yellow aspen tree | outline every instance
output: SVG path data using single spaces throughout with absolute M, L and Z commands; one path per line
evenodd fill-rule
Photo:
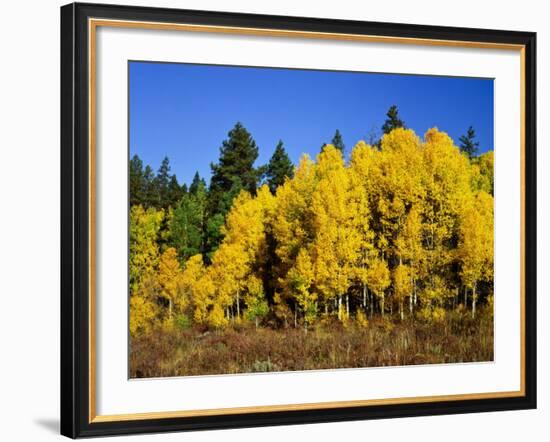
M 268 222 L 273 215 L 274 207 L 274 198 L 267 186 L 262 186 L 257 193 L 257 198 L 252 198 L 248 193 L 243 191 L 236 197 L 223 227 L 224 239 L 218 250 L 213 257 L 213 266 L 219 277 L 220 285 L 218 292 L 223 299 L 233 297 L 237 311 L 237 319 L 241 318 L 241 298 L 247 294 L 247 289 L 253 287 L 254 297 L 258 298 L 258 287 L 253 284 L 249 285 L 250 280 L 260 280 L 262 266 L 265 262 L 266 246 L 266 233 Z M 257 306 L 258 310 L 263 304 Z M 261 292 L 263 297 L 263 286 Z
M 148 333 L 156 327 L 160 322 L 160 313 L 157 301 L 157 295 L 159 287 L 155 272 L 150 274 L 142 280 L 138 290 L 134 292 L 130 295 L 129 310 L 129 323 L 130 333 L 132 337 Z
M 192 307 L 193 313 L 193 319 L 196 323 L 203 324 L 207 323 L 208 317 L 208 310 L 212 302 L 212 298 L 215 288 L 209 273 L 204 265 L 202 255 L 198 254 L 189 258 L 186 263 L 181 276 L 180 285 L 183 294 L 189 301 Z
M 305 154 L 296 169 L 294 177 L 278 188 L 276 192 L 276 204 L 273 225 L 273 233 L 277 243 L 276 253 L 280 260 L 283 268 L 280 272 L 283 276 L 293 264 L 300 248 L 309 244 L 313 237 L 313 225 L 314 213 L 311 206 L 313 192 L 316 186 L 315 163 Z
M 168 308 L 167 321 L 172 321 L 174 316 L 174 310 L 179 307 L 182 308 L 185 306 L 185 301 L 181 289 L 182 284 L 181 279 L 182 274 L 175 248 L 170 247 L 165 250 L 160 257 L 157 277 L 160 289 L 159 294 L 160 298 L 164 299 L 168 304 Z
M 373 199 L 373 207 L 377 213 L 378 247 L 383 259 L 388 260 L 395 254 L 395 239 L 399 235 L 411 206 L 424 197 L 425 193 L 423 183 L 423 153 L 420 138 L 410 129 L 398 128 L 384 135 L 381 141 L 381 149 L 380 154 L 376 156 L 377 160 L 372 170 L 371 184 Z
M 314 272 L 312 263 L 309 254 L 306 249 L 302 248 L 298 254 L 295 265 L 288 273 L 287 278 L 288 284 L 292 292 L 297 303 L 303 314 L 305 331 L 312 322 L 316 319 L 317 313 L 317 295 L 311 289 L 312 284 L 314 277 Z
M 217 302 L 214 302 L 208 314 L 208 323 L 212 328 L 218 329 L 222 328 L 227 325 L 228 321 L 224 313 L 223 305 Z
M 159 258 L 158 235 L 164 215 L 163 211 L 152 208 L 146 210 L 141 206 L 132 206 L 130 210 L 129 252 L 129 280 L 130 296 L 129 319 L 130 332 L 132 336 L 150 332 L 159 322 L 160 312 L 157 301 L 159 287 L 156 270 L 158 265 Z
M 423 271 L 426 276 L 425 286 L 430 289 L 430 296 L 426 296 L 426 302 L 441 304 L 442 298 L 448 296 L 453 290 L 446 290 L 436 284 L 450 281 L 449 275 L 443 274 L 450 268 L 455 256 L 453 243 L 458 234 L 459 215 L 465 203 L 471 196 L 471 171 L 467 157 L 462 155 L 449 136 L 445 133 L 433 128 L 425 132 L 424 155 L 426 178 L 424 186 L 426 194 L 423 209 L 424 267 Z M 441 298 L 435 299 L 436 295 Z
M 374 294 L 379 300 L 381 313 L 384 318 L 385 315 L 385 291 L 390 286 L 391 282 L 390 272 L 385 261 L 381 259 L 373 259 L 369 267 L 368 274 L 369 287 Z
M 476 315 L 477 292 L 477 285 L 480 280 L 484 279 L 488 280 L 492 279 L 494 258 L 493 254 L 494 242 L 493 230 L 494 226 L 493 217 L 493 200 L 492 195 L 480 190 L 465 207 L 461 215 L 458 254 L 461 264 L 461 275 L 464 285 L 472 291 L 472 318 Z
M 278 295 L 277 311 L 286 313 L 288 306 L 292 306 L 296 325 L 297 309 L 293 299 L 293 295 L 286 281 L 289 270 L 294 266 L 299 250 L 304 247 L 309 247 L 314 237 L 313 219 L 315 214 L 312 209 L 312 195 L 315 188 L 317 179 L 315 171 L 315 164 L 307 155 L 303 155 L 297 167 L 293 178 L 285 181 L 285 183 L 276 190 L 275 207 L 271 229 L 275 245 L 275 254 L 278 262 L 273 271 L 277 280 L 276 291 Z
M 473 191 L 477 191 L 482 190 L 492 195 L 494 192 L 494 151 L 489 151 L 477 157 L 472 158 L 472 162 L 471 166 L 472 172 L 472 187 Z
M 367 311 L 368 301 L 368 264 L 373 255 L 374 249 L 374 232 L 371 227 L 372 215 L 370 207 L 370 194 L 369 171 L 372 168 L 376 150 L 362 141 L 360 141 L 352 150 L 350 158 L 350 165 L 348 171 L 350 179 L 350 197 L 356 212 L 353 218 L 353 225 L 358 233 L 358 241 L 357 259 L 354 270 L 355 278 L 361 286 L 362 292 L 362 297 L 361 304 L 364 310 Z
M 422 146 L 421 141 L 411 129 L 396 128 L 381 139 L 380 150 L 371 149 L 364 143 L 360 143 L 352 150 L 350 169 L 352 176 L 359 176 L 368 196 L 370 211 L 370 235 L 375 248 L 375 253 L 371 253 L 371 257 L 362 256 L 363 262 L 368 263 L 369 259 L 380 258 L 387 263 L 404 260 L 398 242 L 404 229 L 411 208 L 420 204 L 425 195 L 423 187 L 424 173 L 424 166 Z M 365 299 L 368 283 L 368 272 L 366 268 L 363 272 L 358 271 L 363 288 Z M 369 238 L 364 243 L 370 243 Z
M 216 298 L 218 302 L 225 305 L 230 308 L 230 314 L 239 321 L 241 316 L 241 301 L 246 277 L 248 269 L 246 253 L 239 244 L 229 243 L 224 240 L 213 256 L 211 269 L 213 277 L 216 281 Z M 233 313 L 233 307 L 237 309 Z
M 315 238 L 312 245 L 312 254 L 315 271 L 315 287 L 324 295 L 325 305 L 332 300 L 337 299 L 338 318 L 343 319 L 343 298 L 345 298 L 345 316 L 349 318 L 350 306 L 348 290 L 355 273 L 355 268 L 360 250 L 361 239 L 360 234 L 355 225 L 355 220 L 358 213 L 358 201 L 352 196 L 352 192 L 350 175 L 345 167 L 341 151 L 330 145 L 326 145 L 322 152 L 318 155 L 316 173 L 318 178 L 316 187 L 312 197 L 312 209 L 314 213 L 314 227 Z
M 399 264 L 393 271 L 393 283 L 394 293 L 397 301 L 399 305 L 399 311 L 401 320 L 405 319 L 404 318 L 404 306 L 403 306 L 405 297 L 410 295 L 412 291 L 412 282 L 410 273 L 410 269 L 407 265 Z
M 132 206 L 130 210 L 129 241 L 129 271 L 130 289 L 131 293 L 135 292 L 139 288 L 141 281 L 155 271 L 159 258 L 159 253 L 158 240 L 159 232 L 164 216 L 164 211 L 151 208 L 145 210 L 141 205 L 136 206 Z
M 416 282 L 421 275 L 423 257 L 422 232 L 421 209 L 417 208 L 422 204 L 418 202 L 411 207 L 403 226 L 395 243 L 397 255 L 400 263 L 406 262 L 411 283 L 406 286 L 411 289 L 408 294 L 409 300 L 409 311 L 412 316 L 414 307 L 417 303 L 416 295 L 417 291 Z
M 254 276 L 250 276 L 246 282 L 246 293 L 244 300 L 247 308 L 246 311 L 246 316 L 249 321 L 254 321 L 257 329 L 261 319 L 269 313 L 269 307 L 264 292 L 262 280 Z

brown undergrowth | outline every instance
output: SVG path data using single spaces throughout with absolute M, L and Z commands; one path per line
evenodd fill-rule
M 211 331 L 192 328 L 186 329 L 156 330 L 147 335 L 132 338 L 130 356 L 130 377 L 135 378 L 222 374 L 388 366 L 489 361 L 493 361 L 493 321 L 491 312 L 482 312 L 473 320 L 468 313 L 456 311 L 448 314 L 445 319 L 437 323 L 427 323 L 417 320 L 408 320 L 373 318 L 365 328 L 352 321 L 347 326 L 337 321 L 325 320 L 307 330 L 292 327 L 276 329 L 267 327 L 255 328 L 253 324 L 240 324 L 221 330 Z

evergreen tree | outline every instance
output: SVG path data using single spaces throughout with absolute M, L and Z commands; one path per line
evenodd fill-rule
M 333 146 L 341 151 L 342 155 L 344 155 L 345 149 L 345 145 L 343 141 L 342 136 L 339 130 L 337 128 L 336 131 L 332 139 L 331 143 Z
M 173 216 L 168 226 L 170 238 L 168 244 L 176 250 L 179 258 L 183 263 L 192 256 L 200 253 L 202 241 L 202 226 L 204 219 L 204 200 L 200 200 L 193 195 L 189 193 L 182 197 L 178 204 L 173 211 Z
M 204 179 L 200 177 L 200 176 L 197 170 L 194 176 L 193 180 L 190 186 L 189 187 L 189 193 L 195 194 L 199 189 L 200 187 L 205 188 L 206 188 L 206 183 Z
M 156 187 L 158 202 L 158 206 L 164 208 L 168 207 L 169 203 L 168 198 L 169 189 L 169 185 L 171 177 L 169 171 L 170 173 L 170 168 L 169 161 L 168 157 L 164 157 L 161 164 L 156 177 Z
M 171 207 L 175 207 L 182 197 L 184 193 L 183 188 L 179 184 L 177 179 L 175 175 L 172 175 L 169 182 L 168 186 L 167 197 L 167 205 Z
M 465 135 L 460 136 L 459 140 L 460 144 L 460 150 L 464 153 L 470 158 L 476 156 L 479 146 L 479 142 L 475 141 L 476 134 L 474 128 L 470 125 Z
M 397 128 L 406 128 L 404 121 L 399 117 L 398 113 L 398 109 L 396 105 L 392 105 L 389 109 L 386 115 L 386 119 L 382 127 L 383 134 L 388 134 L 393 130 Z
M 130 205 L 132 206 L 136 205 L 143 204 L 145 188 L 145 184 L 143 167 L 143 163 L 138 155 L 134 155 L 130 161 L 129 168 L 129 189 Z
M 282 141 L 279 141 L 271 158 L 266 168 L 266 173 L 267 183 L 272 194 L 275 194 L 276 188 L 284 184 L 285 178 L 292 178 L 294 173 L 294 167 L 284 148 Z
M 143 177 L 143 189 L 144 187 L 142 204 L 146 207 L 158 207 L 158 195 L 156 183 L 156 179 L 154 175 L 153 169 L 148 165 L 144 168 Z
M 251 135 L 240 122 L 237 122 L 233 128 L 228 134 L 228 138 L 224 140 L 220 149 L 220 157 L 218 163 L 211 164 L 212 176 L 210 186 L 210 199 L 212 213 L 215 213 L 221 210 L 220 204 L 224 198 L 224 194 L 230 191 L 234 186 L 235 181 L 238 177 L 242 185 L 242 188 L 254 195 L 259 177 L 259 171 L 253 167 L 258 155 L 258 148 L 254 140 Z

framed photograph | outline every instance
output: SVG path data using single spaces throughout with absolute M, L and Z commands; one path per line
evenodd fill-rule
M 536 82 L 535 33 L 91 4 L 72 4 L 61 7 L 61 434 L 71 437 L 228 428 L 536 408 Z

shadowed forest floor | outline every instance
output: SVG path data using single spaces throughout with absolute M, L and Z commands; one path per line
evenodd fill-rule
M 204 331 L 197 329 L 157 330 L 148 335 L 132 338 L 130 357 L 130 377 L 136 378 L 242 373 L 387 366 L 493 361 L 493 320 L 491 312 L 483 311 L 473 320 L 469 313 L 451 312 L 443 322 L 429 324 L 420 321 L 373 318 L 365 329 L 353 322 L 347 327 L 336 321 L 323 321 L 305 332 L 303 328 L 286 328 L 276 329 L 265 327 L 255 328 L 253 324 L 238 325 L 219 331 Z

